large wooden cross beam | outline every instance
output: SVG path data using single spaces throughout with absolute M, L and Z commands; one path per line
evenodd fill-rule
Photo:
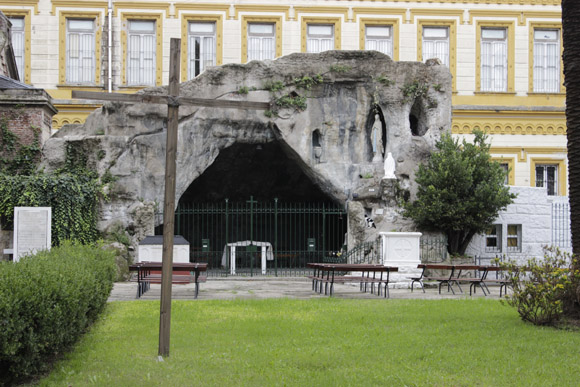
M 162 258 L 162 276 L 159 339 L 159 356 L 169 356 L 170 338 L 171 308 L 172 277 L 174 233 L 175 192 L 176 182 L 176 155 L 179 105 L 193 105 L 210 107 L 267 110 L 271 108 L 270 103 L 264 102 L 213 100 L 183 97 L 179 97 L 180 51 L 180 39 L 172 38 L 170 46 L 170 66 L 168 95 L 131 94 L 72 91 L 72 98 L 141 103 L 168 104 L 165 183 L 163 249 Z

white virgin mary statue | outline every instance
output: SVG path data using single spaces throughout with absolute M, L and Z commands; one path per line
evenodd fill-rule
M 383 178 L 386 179 L 396 179 L 395 170 L 395 161 L 393 157 L 391 152 L 388 152 L 387 156 L 385 159 L 384 166 L 385 174 Z
M 372 163 L 379 163 L 383 161 L 382 158 L 383 141 L 382 136 L 382 124 L 379 115 L 375 114 L 373 127 L 371 133 L 372 137 L 373 153 L 373 158 Z

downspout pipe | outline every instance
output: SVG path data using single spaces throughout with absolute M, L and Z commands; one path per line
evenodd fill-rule
M 112 50 L 113 46 L 112 37 L 112 24 L 113 4 L 113 0 L 108 0 L 108 92 L 111 93 L 112 91 Z

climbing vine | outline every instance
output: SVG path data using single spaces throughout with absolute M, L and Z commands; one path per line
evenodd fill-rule
M 63 168 L 53 173 L 32 170 L 27 174 L 13 174 L 6 170 L 0 171 L 0 218 L 3 228 L 12 228 L 14 207 L 31 207 L 40 206 L 52 208 L 52 226 L 51 233 L 53 246 L 60 245 L 66 240 L 77 240 L 83 243 L 95 242 L 99 236 L 97 228 L 99 198 L 101 198 L 103 183 L 99 181 L 97 173 L 86 167 L 87 156 L 83 152 L 69 144 L 67 148 L 67 156 Z
M 12 111 L 10 117 L 3 115 L 0 119 L 0 173 L 29 175 L 35 170 L 40 157 L 41 150 L 39 137 L 40 135 L 40 129 L 34 126 L 28 128 L 32 135 L 32 141 L 28 144 L 23 144 L 18 136 L 9 129 L 9 120 L 17 118 L 18 112 Z

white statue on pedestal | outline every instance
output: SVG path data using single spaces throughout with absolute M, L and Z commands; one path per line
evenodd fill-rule
M 388 152 L 387 156 L 385 159 L 384 166 L 385 174 L 383 178 L 386 179 L 396 179 L 395 170 L 395 161 L 393 157 L 391 152 Z
M 379 115 L 375 114 L 373 127 L 371 132 L 373 137 L 372 136 L 373 142 L 373 158 L 372 163 L 378 163 L 382 162 L 382 152 L 380 151 L 383 147 L 382 134 L 382 124 Z

